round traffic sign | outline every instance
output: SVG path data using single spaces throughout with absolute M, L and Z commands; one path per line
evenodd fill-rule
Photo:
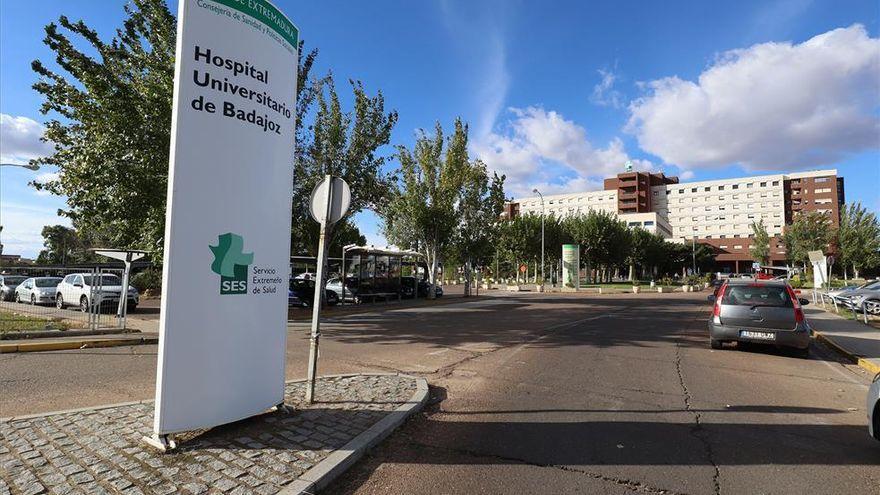
M 525 273 L 526 272 L 528 268 L 527 265 L 523 264 L 520 267 L 520 271 L 521 273 Z
M 347 183 L 341 178 L 328 176 L 315 186 L 311 194 L 310 207 L 310 211 L 313 218 L 316 222 L 321 223 L 325 222 L 329 224 L 335 223 L 343 217 L 349 208 L 351 199 L 350 189 Z

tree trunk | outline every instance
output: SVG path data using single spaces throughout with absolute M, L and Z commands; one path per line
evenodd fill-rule
M 436 282 L 436 278 L 437 264 L 438 262 L 437 257 L 436 248 L 431 248 L 430 252 L 431 256 L 429 270 L 430 268 L 429 279 L 429 284 L 427 298 L 432 300 L 436 298 L 435 286 Z
M 853 268 L 854 276 L 855 279 L 859 279 L 860 278 L 859 273 L 859 269 L 854 264 Z

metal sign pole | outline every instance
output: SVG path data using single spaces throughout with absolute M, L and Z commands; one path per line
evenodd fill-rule
M 331 201 L 333 194 L 333 182 L 332 177 L 328 175 L 325 179 L 327 186 L 326 196 L 324 200 L 324 214 L 320 221 L 320 231 L 313 304 L 308 372 L 307 376 L 306 403 L 313 404 L 320 331 L 320 315 L 322 296 L 322 284 L 324 273 L 324 265 L 326 261 L 326 240 L 327 226 L 330 215 Z

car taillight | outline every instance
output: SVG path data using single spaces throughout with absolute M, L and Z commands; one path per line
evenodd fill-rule
M 727 284 L 723 284 L 720 288 L 716 297 L 713 310 L 713 317 L 720 317 L 721 309 L 721 302 L 725 292 Z
M 790 286 L 786 286 L 786 289 L 791 300 L 794 308 L 794 315 L 796 323 L 802 323 L 805 321 L 805 317 L 796 294 L 796 291 L 791 288 Z

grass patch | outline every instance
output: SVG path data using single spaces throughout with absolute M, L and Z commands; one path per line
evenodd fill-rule
M 61 320 L 48 318 L 43 318 L 4 311 L 0 311 L 0 333 L 31 331 L 62 330 L 70 329 L 71 325 Z

